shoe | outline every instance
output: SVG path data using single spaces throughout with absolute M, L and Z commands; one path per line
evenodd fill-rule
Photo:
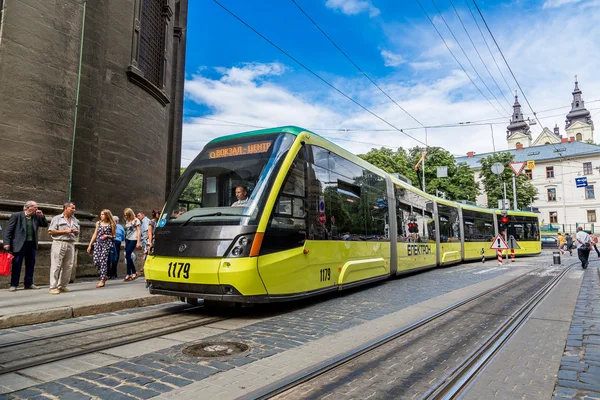
M 64 293 L 68 293 L 72 291 L 71 289 L 67 287 L 62 287 L 64 288 L 58 288 L 59 292 Z
M 586 262 L 584 267 L 583 268 L 583 269 L 587 269 L 587 268 L 589 264 L 590 263 Z
M 13 286 L 11 286 L 8 290 L 9 292 L 13 292 L 17 291 L 17 287 Z
M 128 274 L 123 280 L 123 282 L 127 282 L 131 281 L 131 278 Z
M 49 294 L 56 295 L 56 294 L 60 294 L 62 292 L 58 289 L 50 289 L 49 292 Z
M 134 273 L 135 274 L 131 275 L 130 280 L 132 281 L 138 278 L 139 276 L 138 274 Z
M 34 284 L 30 285 L 32 286 L 25 287 L 26 290 L 36 290 L 41 289 Z
M 97 285 L 96 288 L 101 288 L 105 286 L 105 282 L 102 280 L 100 280 Z

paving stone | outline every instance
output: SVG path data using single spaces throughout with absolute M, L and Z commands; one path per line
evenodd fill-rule
M 578 376 L 577 372 L 569 371 L 564 371 L 564 370 L 558 372 L 558 378 L 560 379 L 577 380 Z
M 577 394 L 577 390 L 570 388 L 568 388 L 557 386 L 555 390 L 555 393 L 560 396 L 564 396 L 570 398 Z
M 140 389 L 138 390 L 130 393 L 131 395 L 137 397 L 135 398 L 147 399 L 160 395 L 160 393 L 156 391 L 145 389 Z
M 174 389 L 173 388 L 169 386 L 163 384 L 159 382 L 154 382 L 147 385 L 145 386 L 148 388 L 161 393 L 169 392 Z
M 122 382 L 112 378 L 102 378 L 104 379 L 99 379 L 97 382 L 102 385 L 111 387 L 115 387 L 121 384 L 122 384 Z
M 20 397 L 25 398 L 30 398 L 43 394 L 43 391 L 36 388 L 30 388 L 22 390 L 21 390 L 15 393 L 16 394 Z
M 182 387 L 188 385 L 192 383 L 192 381 L 187 379 L 175 377 L 173 376 L 166 376 L 160 379 L 163 383 L 164 382 L 180 387 Z

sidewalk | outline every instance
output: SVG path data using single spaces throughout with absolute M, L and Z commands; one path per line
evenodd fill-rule
M 28 290 L 20 289 L 15 292 L 10 292 L 6 289 L 0 291 L 0 329 L 41 323 L 76 317 L 116 311 L 131 308 L 160 304 L 177 300 L 175 297 L 150 295 L 145 287 L 143 277 L 131 282 L 123 282 L 119 280 L 109 280 L 104 288 L 96 288 L 97 280 L 77 283 L 68 286 L 73 292 L 56 295 L 49 295 L 47 286 L 37 290 Z

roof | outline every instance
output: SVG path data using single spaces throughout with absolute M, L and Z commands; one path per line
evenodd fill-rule
M 465 162 L 473 169 L 481 168 L 479 160 L 493 154 L 506 153 L 510 153 L 514 155 L 514 162 L 538 161 L 542 161 L 560 159 L 561 157 L 557 151 L 558 149 L 563 158 L 572 158 L 590 155 L 600 155 L 600 146 L 583 142 L 574 141 L 576 142 L 560 143 L 528 147 L 521 150 L 514 149 L 480 154 L 470 157 L 465 156 L 456 158 L 456 163 Z
M 316 135 L 315 133 L 303 128 L 295 126 L 284 126 L 280 127 L 277 127 L 252 131 L 238 133 L 230 135 L 219 137 L 212 140 L 208 143 L 214 143 L 234 139 L 245 137 L 275 133 L 281 133 L 283 132 L 292 134 L 296 136 L 303 132 L 309 132 Z

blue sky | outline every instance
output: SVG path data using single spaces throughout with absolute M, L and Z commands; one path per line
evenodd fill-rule
M 485 29 L 471 0 L 435 0 L 439 13 L 431 0 L 419 0 L 447 43 L 467 72 L 468 77 L 448 51 L 416 0 L 391 1 L 375 0 L 296 0 L 297 4 L 394 100 L 425 126 L 480 120 L 492 123 L 496 148 L 506 148 L 505 131 L 516 85 L 487 32 L 485 37 L 508 84 L 503 79 L 472 17 L 472 11 L 481 28 Z M 252 129 L 248 125 L 266 127 L 294 124 L 316 131 L 355 153 L 362 153 L 377 145 L 413 147 L 419 143 L 392 128 L 333 90 L 253 32 L 211 0 L 190 0 L 187 45 L 183 165 L 187 165 L 209 138 Z M 531 104 L 545 126 L 553 127 L 555 123 L 563 130 L 568 107 L 546 112 L 540 111 L 570 105 L 574 76 L 578 74 L 587 107 L 595 116 L 600 107 L 600 82 L 596 67 L 600 53 L 599 0 L 527 0 L 505 1 L 477 0 L 478 5 Z M 425 130 L 374 86 L 324 37 L 291 0 L 266 0 L 260 1 L 218 0 L 223 5 L 321 77 L 396 127 L 402 128 L 417 140 L 425 142 Z M 427 144 L 445 147 L 458 156 L 472 150 L 481 153 L 493 150 L 489 124 L 465 128 L 431 128 L 427 130 Z M 482 58 L 481 62 L 461 24 L 461 18 Z M 531 126 L 534 138 L 541 130 L 538 126 Z M 455 35 L 468 57 L 463 54 L 451 33 Z M 520 95 L 525 113 L 532 112 Z M 489 100 L 477 90 L 470 77 Z

